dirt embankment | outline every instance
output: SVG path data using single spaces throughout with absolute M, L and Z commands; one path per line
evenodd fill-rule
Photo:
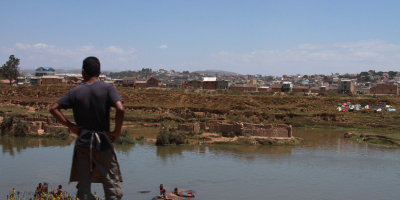
M 123 99 L 126 110 L 126 121 L 160 122 L 164 121 L 187 122 L 217 120 L 239 121 L 252 123 L 275 124 L 290 124 L 294 126 L 322 126 L 372 128 L 386 128 L 395 129 L 399 128 L 398 121 L 400 117 L 399 112 L 382 112 L 376 113 L 372 111 L 363 112 L 338 112 L 336 108 L 337 104 L 343 102 L 352 102 L 353 104 L 370 105 L 390 104 L 399 110 L 400 106 L 400 99 L 396 97 L 378 97 L 374 98 L 369 96 L 353 97 L 318 97 L 255 95 L 248 94 L 234 95 L 218 93 L 210 94 L 203 92 L 198 93 L 180 90 L 145 89 L 141 90 L 121 87 L 117 88 Z M 45 113 L 49 106 L 69 90 L 71 86 L 33 86 L 15 87 L 1 86 L 0 103 L 4 105 L 16 105 L 33 108 L 37 111 Z

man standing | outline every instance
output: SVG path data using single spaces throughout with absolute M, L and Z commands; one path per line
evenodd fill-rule
M 76 140 L 70 178 L 70 182 L 78 181 L 78 191 L 77 195 L 80 200 L 90 200 L 95 199 L 91 193 L 91 182 L 103 184 L 105 199 L 110 200 L 121 199 L 122 195 L 122 179 L 116 155 L 112 143 L 119 137 L 122 126 L 124 114 L 124 108 L 120 97 L 115 87 L 112 85 L 99 80 L 100 70 L 100 61 L 95 57 L 88 57 L 83 61 L 82 74 L 84 80 L 82 84 L 72 89 L 55 103 L 51 106 L 50 113 L 61 123 L 69 128 L 71 132 L 79 136 Z M 115 130 L 110 133 L 110 107 L 116 107 L 115 124 Z M 70 122 L 62 113 L 60 109 L 68 109 L 72 107 L 75 123 Z

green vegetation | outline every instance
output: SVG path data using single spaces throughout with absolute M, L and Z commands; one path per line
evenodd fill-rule
M 132 137 L 127 129 L 123 129 L 119 137 L 116 141 L 117 144 L 135 144 L 135 139 Z
M 17 120 L 16 125 L 14 128 L 13 133 L 14 136 L 25 136 L 28 132 L 28 125 L 26 124 L 27 123 L 20 120 Z
M 19 67 L 20 60 L 13 55 L 10 55 L 9 60 L 1 67 L 0 68 L 0 75 L 3 77 L 7 78 L 9 81 L 9 85 L 12 85 L 12 81 L 15 80 L 16 80 L 20 73 L 19 72 Z
M 157 136 L 156 145 L 162 146 L 163 145 L 170 145 L 175 144 L 177 145 L 184 144 L 188 143 L 187 138 L 187 137 L 184 133 L 176 132 L 178 133 L 170 132 L 168 129 L 162 128 L 159 132 Z
M 347 138 L 351 140 L 359 142 L 363 142 L 373 144 L 379 145 L 396 147 L 400 147 L 400 138 L 381 135 L 375 134 L 369 134 L 351 133 L 352 134 L 347 133 L 346 135 L 345 133 L 345 138 Z
M 2 124 L 0 125 L 1 135 L 6 135 L 21 136 L 25 136 L 28 132 L 28 127 L 27 123 L 17 118 L 13 115 L 11 115 L 9 116 L 4 118 Z M 15 122 L 15 126 L 14 124 Z
M 0 106 L 0 113 L 12 113 L 14 115 L 27 113 L 28 110 L 24 108 L 16 106 Z
M 145 139 L 143 135 L 139 135 L 141 136 L 136 137 L 136 141 L 143 141 Z
M 2 135 L 10 134 L 11 133 L 14 119 L 14 115 L 10 115 L 12 116 L 5 117 L 3 120 L 3 121 L 0 126 L 1 134 Z

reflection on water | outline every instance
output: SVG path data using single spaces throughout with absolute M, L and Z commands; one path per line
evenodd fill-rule
M 117 153 L 121 153 L 124 154 L 129 155 L 130 151 L 132 151 L 135 145 L 136 144 L 125 144 L 123 145 L 114 145 L 114 147 Z
M 183 152 L 188 151 L 196 152 L 198 148 L 197 146 L 185 145 L 181 145 L 179 146 L 156 146 L 156 150 L 157 156 L 158 156 L 162 159 L 165 160 L 169 158 L 175 157 L 179 157 L 183 155 Z
M 269 154 L 285 156 L 286 155 L 291 154 L 291 149 L 295 148 L 295 146 L 263 146 L 259 145 L 255 146 L 245 145 L 211 145 L 187 146 L 184 145 L 180 146 L 156 146 L 157 150 L 157 154 L 161 159 L 166 160 L 174 157 L 178 157 L 182 156 L 184 152 L 191 152 L 197 154 L 213 153 L 216 157 L 221 156 L 225 156 L 230 155 L 238 158 L 250 160 L 256 159 L 260 156 L 264 154 Z
M 387 199 L 397 199 L 400 193 L 400 149 L 385 149 L 365 144 L 360 144 L 344 139 L 342 131 L 302 129 L 295 129 L 294 136 L 305 138 L 303 144 L 290 146 L 257 146 L 237 145 L 157 146 L 149 144 L 123 145 L 115 145 L 124 179 L 125 199 L 150 199 L 158 193 L 158 185 L 162 183 L 167 186 L 167 192 L 176 187 L 195 190 L 198 194 L 196 198 L 209 200 L 218 199 L 323 199 L 331 200 L 344 199 L 382 200 Z M 69 191 L 75 191 L 75 184 L 68 185 L 68 180 L 73 148 L 71 141 L 33 138 L 15 138 L 2 136 L 0 140 L 0 146 L 2 150 L 0 166 L 1 171 L 0 190 L 0 200 L 13 186 L 23 191 L 32 191 L 38 182 L 48 182 L 52 187 L 61 184 Z M 102 186 L 95 184 L 93 188 L 98 194 L 102 194 Z M 142 194 L 137 191 L 149 190 L 150 193 Z M 145 133 L 137 130 L 139 134 Z
M 4 153 L 8 153 L 13 156 L 17 153 L 19 154 L 22 151 L 29 148 L 50 147 L 54 146 L 53 147 L 57 146 L 59 147 L 72 145 L 70 144 L 74 141 L 70 140 L 53 139 L 49 138 L 41 138 L 21 137 L 17 137 L 1 136 L 0 139 L 0 144 L 2 147 L 2 152 Z
M 2 153 L 11 154 L 9 155 L 13 156 L 17 153 L 18 154 L 22 152 L 22 151 L 30 148 L 53 147 L 60 147 L 69 146 L 74 143 L 74 140 L 70 139 L 62 140 L 63 139 L 47 138 L 24 137 L 17 137 L 1 136 L 0 139 L 0 146 L 2 146 Z M 127 144 L 125 145 L 115 145 L 115 148 L 117 152 L 119 152 L 129 154 L 129 153 L 134 146 L 134 144 Z

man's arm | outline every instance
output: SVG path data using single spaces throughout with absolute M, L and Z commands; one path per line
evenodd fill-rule
M 124 112 L 124 107 L 121 101 L 117 101 L 116 103 L 115 101 L 114 107 L 116 108 L 115 121 L 115 130 L 109 134 L 110 137 L 112 141 L 113 142 L 117 140 L 121 132 L 122 128 L 123 121 L 125 110 Z
M 71 122 L 67 119 L 65 117 L 62 113 L 60 104 L 56 103 L 54 103 L 51 107 L 49 111 L 57 120 L 58 121 L 65 126 L 67 126 L 70 130 L 71 132 L 76 134 L 79 135 L 81 127 Z

